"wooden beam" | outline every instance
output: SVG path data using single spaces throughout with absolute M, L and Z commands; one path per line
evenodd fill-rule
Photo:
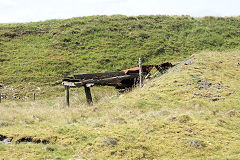
M 103 85 L 108 83 L 109 82 L 115 81 L 118 80 L 129 79 L 134 78 L 139 76 L 137 75 L 123 75 L 125 76 L 120 76 L 108 78 L 102 79 L 92 80 L 88 80 L 81 82 L 71 82 L 75 84 L 73 85 L 77 87 L 85 86 L 87 84 L 93 83 L 95 85 Z
M 92 99 L 90 87 L 84 86 L 86 96 L 87 102 L 89 105 L 92 105 L 93 101 L 92 103 Z
M 66 106 L 69 107 L 70 106 L 69 95 L 69 89 L 70 87 L 65 85 L 64 88 L 65 86 L 65 98 Z
M 65 77 L 61 80 L 66 81 L 70 80 L 75 78 L 74 77 Z
M 82 79 L 80 80 L 85 79 L 100 78 L 105 78 L 110 77 L 121 76 L 125 75 L 125 73 L 121 71 L 117 71 L 119 72 L 112 72 L 100 73 L 86 74 L 74 75 L 74 79 Z
M 94 86 L 94 83 L 90 83 L 86 84 L 86 87 L 90 87 Z
M 76 87 L 75 83 L 73 82 L 69 82 L 65 81 L 62 83 L 64 86 L 75 87 Z

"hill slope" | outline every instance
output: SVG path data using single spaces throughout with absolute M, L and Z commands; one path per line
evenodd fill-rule
M 0 152 L 1 158 L 20 159 L 20 158 L 35 159 L 154 159 L 240 159 L 240 148 L 240 120 L 240 87 L 239 83 L 240 79 L 240 51 L 233 51 L 231 52 L 203 52 L 193 55 L 191 59 L 186 63 L 181 64 L 171 69 L 168 73 L 147 82 L 143 88 L 135 88 L 132 92 L 124 94 L 119 97 L 106 98 L 93 106 L 88 106 L 82 105 L 76 97 L 73 98 L 73 103 L 71 108 L 62 108 L 63 99 L 59 99 L 55 101 L 41 101 L 33 103 L 10 103 L 0 104 L 0 135 L 13 138 L 13 144 L 0 144 Z
M 217 17 L 213 17 L 195 18 L 187 16 L 144 16 L 130 17 L 118 15 L 112 16 L 97 16 L 67 19 L 68 20 L 53 20 L 35 23 L 17 24 L 0 24 L 0 82 L 5 89 L 3 90 L 4 94 L 10 94 L 11 90 L 16 90 L 14 94 L 18 94 L 19 99 L 24 99 L 25 96 L 29 97 L 40 86 L 39 96 L 49 97 L 51 95 L 58 95 L 63 91 L 58 86 L 62 77 L 70 74 L 79 73 L 114 71 L 136 66 L 138 57 L 142 57 L 145 64 L 157 64 L 167 61 L 175 62 L 183 59 L 200 50 L 224 50 L 228 49 L 239 48 L 240 44 L 240 21 L 239 17 L 229 17 L 225 18 Z

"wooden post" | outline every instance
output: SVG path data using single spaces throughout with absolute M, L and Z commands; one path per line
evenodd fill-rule
M 140 88 L 143 87 L 143 81 L 142 68 L 142 61 L 140 57 L 139 59 L 139 84 Z
M 2 95 L 0 90 L 0 104 L 1 102 L 1 95 Z
M 92 99 L 90 87 L 84 86 L 86 96 L 87 102 L 90 106 L 92 103 Z
M 137 85 L 136 86 L 137 82 L 137 78 L 134 78 L 134 82 L 133 87 L 135 88 Z
M 65 86 L 67 85 L 63 86 L 65 87 L 65 97 L 66 105 L 68 108 L 70 104 L 69 101 L 69 86 Z
M 33 98 L 34 102 L 36 99 L 36 95 L 37 94 L 33 93 Z

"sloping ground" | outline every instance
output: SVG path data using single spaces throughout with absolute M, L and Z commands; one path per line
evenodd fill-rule
M 74 96 L 72 108 L 63 108 L 63 99 L 59 99 L 55 101 L 41 101 L 33 103 L 8 103 L 0 104 L 0 141 L 5 144 L 0 144 L 0 154 L 1 158 L 18 159 L 22 158 L 31 159 L 150 159 L 239 159 L 240 157 L 240 83 L 240 51 L 231 51 L 227 52 L 203 52 L 193 55 L 191 59 L 173 68 L 167 73 L 147 82 L 143 88 L 136 88 L 131 92 L 124 94 L 119 97 L 107 97 L 96 105 L 92 106 L 87 106 L 80 104 L 78 99 Z M 6 139 L 8 138 L 13 138 L 9 145 Z
M 137 64 L 138 57 L 142 57 L 145 64 L 158 64 L 168 61 L 173 62 L 185 59 L 194 53 L 203 50 L 224 50 L 228 49 L 239 48 L 240 44 L 240 17 L 212 17 L 196 18 L 188 16 L 163 16 L 159 15 L 153 16 L 142 16 L 130 17 L 118 15 L 112 16 L 98 16 L 75 18 L 63 20 L 53 20 L 35 23 L 13 24 L 0 24 L 0 88 L 4 95 L 8 95 L 8 99 L 17 99 L 29 101 L 35 91 L 39 98 L 55 97 L 63 92 L 63 88 L 59 85 L 63 76 L 75 74 L 113 71 L 135 67 Z M 40 87 L 40 90 L 36 89 Z

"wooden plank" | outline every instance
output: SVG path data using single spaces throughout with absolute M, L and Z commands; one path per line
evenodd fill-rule
M 64 88 L 65 86 L 65 96 L 66 106 L 69 107 L 70 106 L 69 95 L 69 89 L 70 87 L 65 85 Z
M 112 72 L 100 73 L 86 74 L 74 75 L 74 79 L 82 79 L 80 80 L 86 79 L 101 78 L 113 77 L 117 76 L 121 76 L 125 75 L 125 73 L 121 71 L 117 71 L 119 72 Z
M 73 82 L 69 82 L 65 81 L 62 83 L 64 86 L 75 87 L 76 87 L 75 83 Z
M 65 79 L 65 78 L 61 81 L 74 82 L 79 82 L 80 80 L 72 78 L 70 79 Z
M 109 82 L 112 82 L 116 80 L 130 79 L 133 78 L 138 77 L 138 75 L 123 75 L 125 76 L 120 76 L 108 78 L 103 79 L 89 80 L 81 82 L 76 82 L 73 84 L 77 87 L 80 87 L 90 83 L 93 83 L 95 85 L 103 85 Z
M 75 77 L 65 77 L 64 76 L 63 81 L 67 81 L 73 79 Z
M 86 96 L 87 102 L 90 106 L 92 103 L 92 99 L 90 87 L 84 86 Z
M 90 83 L 86 84 L 86 87 L 90 87 L 94 86 L 94 83 Z

